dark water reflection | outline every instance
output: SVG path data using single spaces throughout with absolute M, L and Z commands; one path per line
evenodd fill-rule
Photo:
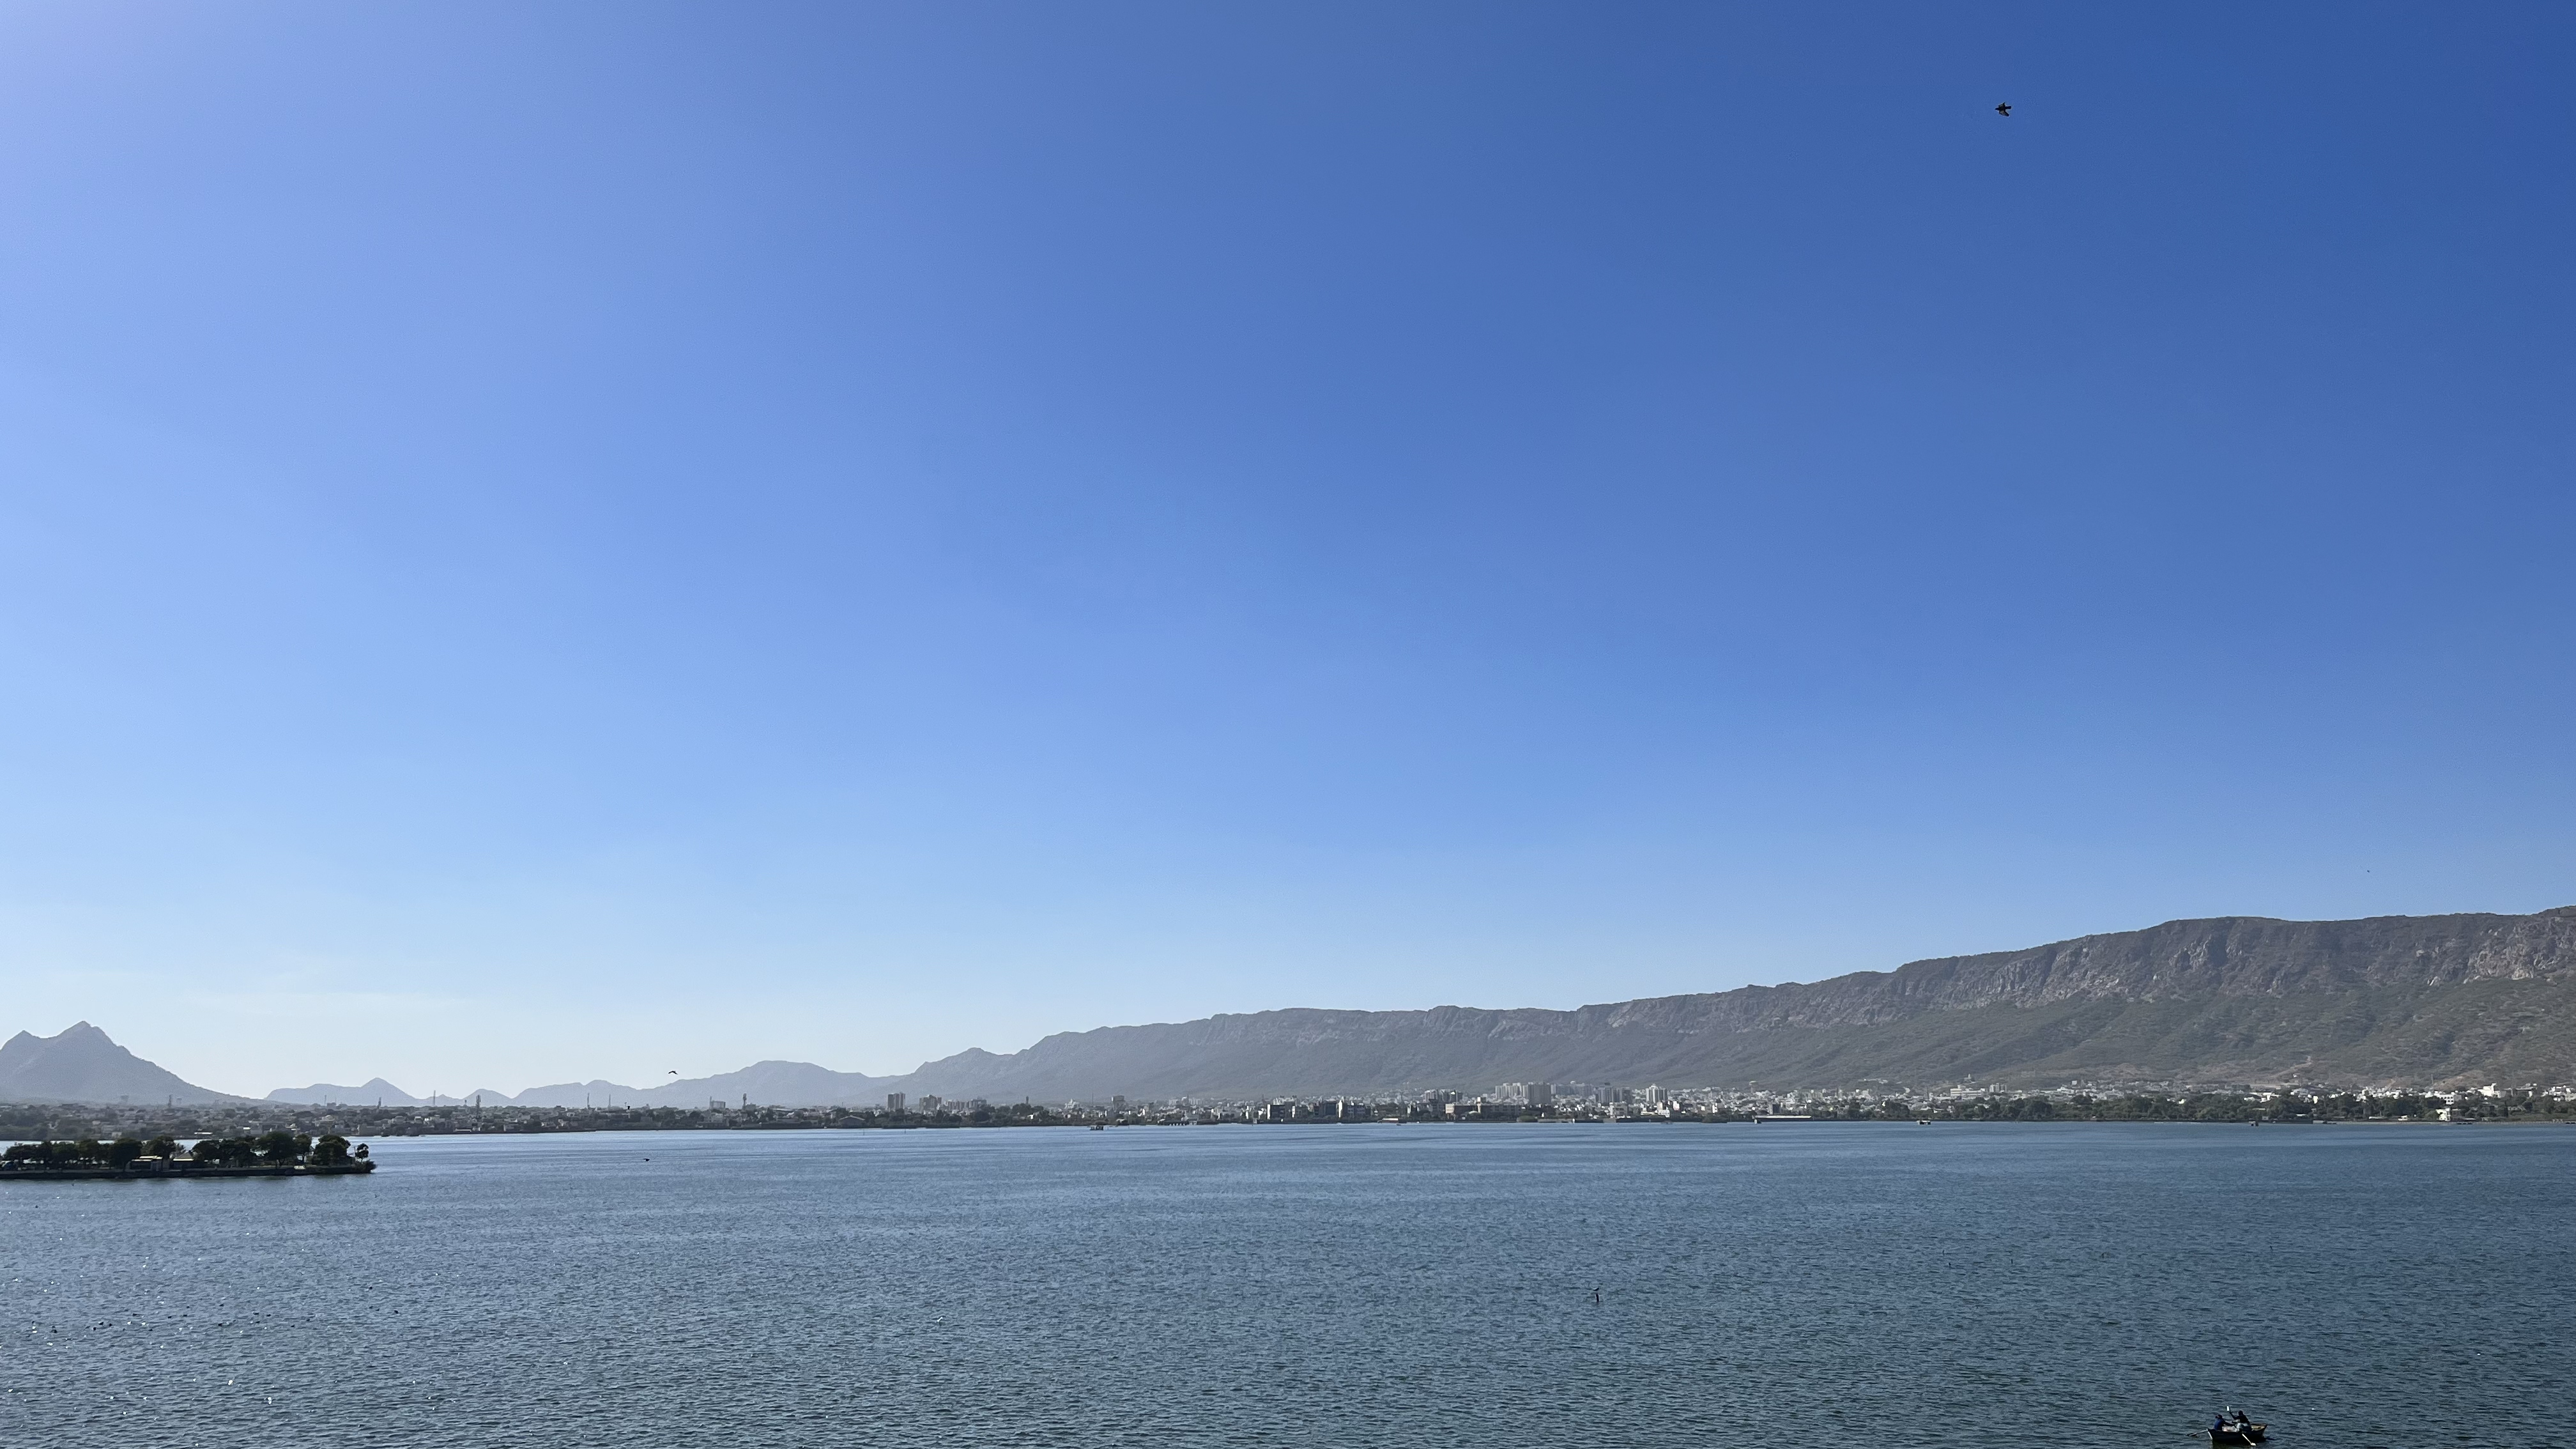
M 653 1135 L 385 1142 L 372 1180 L 0 1185 L 0 1445 L 1034 1445 L 1567 1446 L 2025 1444 L 2182 1446 L 2220 1402 L 2269 1418 L 2280 1446 L 2576 1445 L 2576 1132 L 2563 1129 L 1806 1126 L 1503 1126 Z

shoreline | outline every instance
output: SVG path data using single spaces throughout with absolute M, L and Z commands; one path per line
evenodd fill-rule
M 164 1170 L 152 1169 L 137 1170 L 108 1167 L 34 1168 L 0 1168 L 0 1182 L 16 1180 L 39 1181 L 100 1180 L 127 1181 L 174 1181 L 204 1178 L 288 1178 L 366 1175 L 375 1169 L 373 1160 L 343 1165 L 314 1167 L 309 1165 L 185 1168 Z

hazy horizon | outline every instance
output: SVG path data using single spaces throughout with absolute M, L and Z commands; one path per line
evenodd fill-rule
M 306 1092 L 326 1086 L 359 1091 L 370 1081 L 383 1080 L 406 1096 L 460 1102 L 481 1093 L 495 1093 L 512 1098 L 543 1088 L 606 1088 L 618 1091 L 632 1091 L 643 1097 L 674 1087 L 696 1087 L 710 1077 L 720 1078 L 763 1066 L 779 1064 L 819 1066 L 836 1073 L 861 1075 L 888 1084 L 899 1082 L 956 1054 L 946 1054 L 941 1058 L 928 1058 L 902 1066 L 870 1071 L 824 1062 L 810 1062 L 770 1055 L 748 1058 L 729 1066 L 683 1076 L 673 1070 L 667 1070 L 659 1080 L 619 1081 L 596 1076 L 555 1075 L 508 1085 L 479 1080 L 471 1087 L 450 1090 L 440 1086 L 434 1073 L 427 1088 L 416 1082 L 393 1081 L 387 1074 L 370 1071 L 363 1076 L 335 1082 L 311 1081 L 282 1082 L 265 1089 L 237 1088 L 199 1082 L 191 1084 L 250 1098 L 262 1098 L 276 1092 Z M 1375 1010 L 1420 1011 L 1436 1008 L 1466 1008 L 1472 1010 L 1521 1010 L 1534 1009 L 1528 1004 L 1512 1006 L 1466 1001 L 1449 1001 L 1411 1007 L 1379 1008 Z M 1036 1046 L 1047 1037 L 1058 1035 L 1078 1035 L 1096 1028 L 1086 1027 L 1046 1033 L 1044 1037 L 1008 1046 L 980 1044 L 984 1050 L 998 1056 L 1009 1056 Z M 1263 1008 L 1259 1010 L 1314 1010 L 1333 1011 L 1352 1010 L 1323 1003 L 1297 1003 L 1284 1007 Z M 2197 959 L 2189 942 L 2167 944 L 2163 949 L 2186 961 Z M 1174 1025 L 1179 1019 L 1166 1021 L 1139 1021 L 1096 1024 L 1101 1027 Z M 1794 981 L 1753 983 L 1770 989 L 1793 989 L 1806 983 Z M 1612 1076 L 1634 1075 L 1639 1069 L 1638 1063 L 1630 1062 L 1623 1072 L 1614 1070 Z M 1615 1002 L 1588 1002 L 1577 1004 L 1586 1007 L 1620 1004 Z M 958 1089 L 934 1081 L 931 1085 L 942 1091 L 953 1091 Z M 2554 912 L 2576 911 L 2576 906 L 2550 908 Z M 612 1096 L 596 1105 L 616 1105 Z M 1939 961 L 1943 957 L 1925 957 L 1917 961 Z M 2108 1034 L 2117 1035 L 2119 1030 L 2115 1023 Z M 98 1023 L 85 1021 L 77 1024 L 97 1027 Z M 1993 1043 L 1987 1042 L 1981 1050 L 1991 1051 Z M 38 1032 L 38 1036 L 51 1037 L 56 1033 Z M 132 1050 L 131 1043 L 119 1042 L 120 1046 Z M 1820 983 L 1840 978 L 1816 978 Z M 2389 949 L 2383 940 L 2376 949 Z M 149 1054 L 136 1052 L 148 1062 Z M 355 1103 L 360 1100 L 354 1096 L 346 1100 Z M 2159 925 L 2184 924 L 2170 921 Z M 106 1033 L 112 1041 L 115 1034 L 111 1031 Z M 2258 961 L 2262 947 L 2256 947 Z M 2033 943 L 2043 945 L 2053 945 L 2061 943 Z M 1511 1075 L 1506 1069 L 1501 1075 Z M 2266 969 L 2257 964 L 2256 970 Z
M 87 1020 L 187 1080 L 238 1094 L 381 1075 L 410 1089 L 707 1076 L 773 1058 L 878 1074 L 1065 1031 L 1301 1005 L 1558 1007 L 1825 977 L 2189 918 L 2529 912 L 2576 901 L 2576 490 L 2571 232 L 2576 16 L 2564 7 L 1559 6 L 311 5 L 10 8 L 0 22 L 0 428 L 0 1035 Z

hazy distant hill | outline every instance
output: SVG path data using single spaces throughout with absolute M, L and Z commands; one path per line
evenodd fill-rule
M 344 1104 L 351 1105 L 416 1106 L 423 1102 L 378 1076 L 361 1086 L 350 1087 L 321 1083 L 302 1088 L 281 1088 L 269 1092 L 264 1100 L 280 1103 L 322 1105 Z
M 1054 1035 L 1019 1053 L 966 1052 L 877 1083 L 878 1089 L 997 1099 L 1232 1097 L 1486 1087 L 1517 1080 L 1779 1087 L 1976 1081 L 2048 1086 L 2076 1079 L 2125 1082 L 2297 1080 L 2347 1083 L 2576 1082 L 2576 907 L 2526 916 L 2464 915 L 2309 923 L 2243 917 L 2185 921 L 2015 951 L 1926 961 L 1807 984 L 1657 998 L 1564 1011 L 1449 1008 L 1404 1012 L 1289 1010 Z
M 834 1071 L 813 1064 L 772 1060 L 705 1078 L 682 1079 L 657 1087 L 639 1088 L 603 1081 L 534 1087 L 513 1095 L 487 1090 L 480 1094 L 485 1105 L 576 1107 L 584 1105 L 635 1105 L 704 1108 L 714 1101 L 771 1105 L 874 1105 L 882 1102 L 886 1079 Z
M 47 1039 L 22 1031 L 0 1046 L 0 1101 L 40 1103 L 210 1103 L 248 1100 L 198 1087 L 116 1045 L 104 1032 L 83 1020 Z
M 559 1107 L 634 1105 L 647 1102 L 651 1095 L 638 1089 L 600 1079 L 582 1083 L 562 1083 L 529 1088 L 515 1095 L 484 1089 L 443 1099 L 450 1102 L 479 1100 L 486 1105 L 503 1105 Z M 689 1105 L 704 1106 L 703 1100 Z
M 439 1096 L 433 1100 L 450 1105 L 478 1101 L 485 1106 L 563 1107 L 656 1106 L 703 1109 L 713 1102 L 800 1106 L 829 1105 L 874 1105 L 882 1102 L 886 1079 L 834 1071 L 807 1062 L 765 1061 L 737 1071 L 642 1088 L 601 1080 L 543 1085 L 513 1093 L 487 1088 Z M 379 1077 L 358 1088 L 326 1084 L 273 1090 L 265 1100 L 282 1103 L 408 1106 L 427 1104 L 434 1099 L 414 1096 Z
M 2576 1083 L 2576 906 L 2526 916 L 2460 915 L 2308 923 L 2245 917 L 2184 921 L 2009 952 L 1931 960 L 1812 983 L 1646 999 L 1567 1011 L 1446 1007 L 1400 1013 L 1299 1009 L 1054 1035 L 1019 1053 L 964 1052 L 892 1078 L 831 1071 L 809 1063 L 765 1061 L 732 1073 L 641 1088 L 597 1081 L 482 1094 L 487 1105 L 775 1105 L 874 1105 L 888 1092 L 1000 1100 L 1243 1098 L 1462 1089 L 1533 1080 L 1712 1086 L 1936 1085 L 1968 1079 L 2005 1088 L 2089 1082 L 2160 1084 L 2294 1080 L 2325 1084 Z M 196 1087 L 124 1050 L 84 1021 L 49 1039 L 21 1033 L 0 1048 L 0 1102 L 245 1101 Z M 415 1103 L 380 1078 L 356 1089 L 323 1084 L 271 1093 L 276 1102 Z
M 702 1107 L 714 1100 L 780 1105 L 875 1105 L 881 1103 L 890 1079 L 828 1070 L 812 1063 L 763 1061 L 743 1069 L 706 1078 L 683 1080 L 641 1095 L 651 1105 Z

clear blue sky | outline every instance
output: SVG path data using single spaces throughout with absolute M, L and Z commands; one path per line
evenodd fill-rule
M 385 1073 L 416 1092 L 721 1070 L 770 1056 L 880 1072 L 1063 1029 L 1281 1006 L 1563 1005 L 1824 975 L 2195 915 L 2519 911 L 2576 902 L 2576 12 L 2565 5 L 437 4 L 12 5 L 0 30 L 0 1032 L 91 1019 L 151 1058 L 234 1091 Z

